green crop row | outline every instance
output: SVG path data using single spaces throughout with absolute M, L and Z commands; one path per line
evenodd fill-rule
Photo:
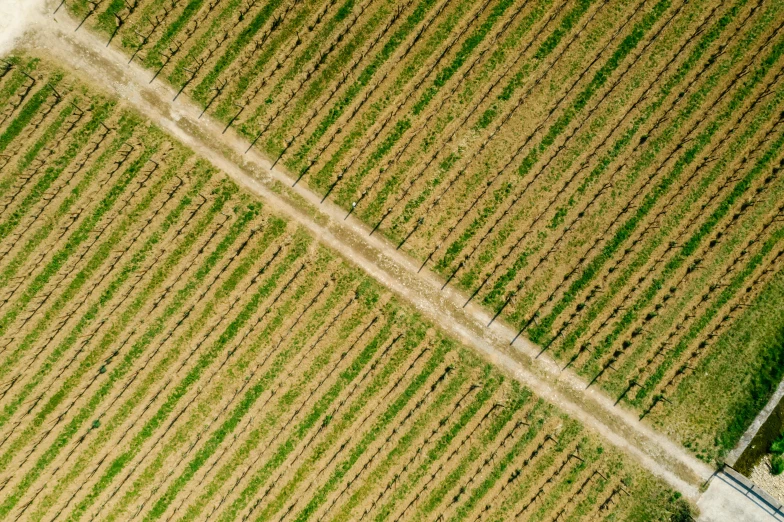
M 618 139 L 614 140 L 609 151 L 598 160 L 596 165 L 581 183 L 577 190 L 577 195 L 584 195 L 588 188 L 598 180 L 629 145 L 642 127 L 662 106 L 669 95 L 686 76 L 723 32 L 747 1 L 743 0 L 730 9 L 706 31 L 686 59 L 662 86 L 653 102 L 643 109 L 639 115 Z M 490 306 L 500 306 L 500 299 L 505 288 L 514 278 L 514 274 L 523 268 L 528 259 L 527 252 L 520 255 L 509 269 L 499 277 L 483 298 L 483 303 Z M 529 335 L 536 340 L 540 334 L 538 330 L 530 330 Z M 556 210 L 556 215 L 566 212 L 562 206 Z
M 632 28 L 630 32 L 621 42 L 606 62 L 594 75 L 590 82 L 577 95 L 556 121 L 552 124 L 538 145 L 532 148 L 524 158 L 517 169 L 517 174 L 522 178 L 528 175 L 542 154 L 554 143 L 556 139 L 567 127 L 574 117 L 584 109 L 590 99 L 607 81 L 612 73 L 639 44 L 647 33 L 670 6 L 669 0 L 663 0 L 658 3 Z M 449 245 L 445 259 L 442 263 L 447 263 L 463 250 L 488 218 L 494 214 L 498 204 L 499 200 L 490 200 L 486 209 L 480 210 L 478 217 L 473 220 L 456 240 Z M 515 274 L 511 272 L 507 277 L 514 278 Z
M 614 257 L 615 253 L 629 237 L 662 195 L 666 193 L 675 181 L 677 176 L 687 165 L 691 163 L 710 138 L 718 131 L 720 124 L 732 115 L 732 111 L 724 110 L 721 118 L 713 118 L 713 124 L 699 134 L 693 141 L 700 145 L 693 145 L 684 151 L 666 176 L 647 192 L 643 200 L 632 217 L 624 222 L 599 253 L 581 272 L 580 276 L 571 284 L 565 294 L 555 305 L 550 313 L 539 321 L 537 326 L 528 330 L 529 337 L 536 342 L 543 342 L 545 336 L 557 317 L 593 279 L 599 272 L 604 264 Z M 646 150 L 631 170 L 630 176 L 635 176 L 652 162 L 658 151 L 684 122 L 697 111 L 701 103 L 734 61 L 741 58 L 746 48 L 738 47 L 733 57 L 716 70 L 702 88 L 693 94 L 665 133 L 660 137 L 648 140 Z M 735 94 L 733 105 L 736 105 L 748 95 L 752 87 L 747 79 L 742 90 Z M 755 84 L 761 79 L 757 77 Z M 763 71 L 757 70 L 758 75 Z
M 114 369 L 106 374 L 107 378 L 88 400 L 87 404 L 80 409 L 64 429 L 60 445 L 64 445 L 109 397 L 112 391 L 129 373 L 138 359 L 143 355 L 157 337 L 201 286 L 209 274 L 214 270 L 254 217 L 256 212 L 252 210 L 240 213 L 216 246 L 199 265 L 186 285 L 178 290 L 172 298 L 131 346 L 127 353 L 116 353 L 123 356 Z M 207 226 L 231 199 L 236 191 L 233 187 L 224 184 L 213 192 L 214 198 L 207 215 L 174 251 L 167 264 L 159 268 L 147 287 L 122 314 L 117 325 L 104 335 L 93 357 L 98 357 L 118 341 L 121 333 L 141 310 L 156 288 L 165 281 L 167 276 L 205 231 Z M 94 436 L 94 443 L 80 462 L 75 465 L 71 475 L 76 476 L 83 471 L 100 447 L 105 444 L 114 426 L 108 421 Z M 247 267 L 240 266 L 236 269 L 241 272 L 247 271 Z M 45 461 L 40 461 L 41 468 L 49 464 Z M 271 239 L 275 237 L 276 232 L 270 232 Z M 70 480 L 66 475 L 64 482 Z M 131 408 L 125 408 L 127 414 Z

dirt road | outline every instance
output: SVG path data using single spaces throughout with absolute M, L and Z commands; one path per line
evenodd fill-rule
M 442 281 L 430 271 L 418 272 L 419 266 L 379 235 L 369 236 L 369 228 L 354 218 L 344 219 L 346 212 L 328 202 L 320 205 L 320 197 L 301 185 L 290 189 L 291 178 L 278 168 L 272 169 L 270 161 L 254 151 L 244 155 L 248 143 L 231 131 L 222 134 L 223 126 L 207 117 L 199 118 L 201 110 L 182 96 L 173 102 L 175 91 L 160 81 L 150 83 L 151 73 L 134 64 L 128 65 L 126 56 L 87 30 L 73 31 L 78 24 L 61 10 L 55 18 L 45 16 L 35 19 L 29 53 L 48 55 L 103 90 L 109 90 L 222 170 L 239 184 L 259 196 L 272 208 L 308 229 L 313 235 L 408 301 L 445 331 L 481 353 L 484 357 L 591 429 L 602 434 L 609 442 L 630 454 L 643 466 L 691 499 L 699 498 L 699 487 L 715 470 L 695 458 L 680 446 L 639 421 L 635 413 L 613 405 L 612 399 L 569 371 L 564 371 L 547 356 L 536 358 L 540 348 L 522 338 L 509 345 L 516 332 L 499 322 L 487 327 L 491 316 L 478 306 L 461 307 L 467 298 L 453 289 L 441 290 Z

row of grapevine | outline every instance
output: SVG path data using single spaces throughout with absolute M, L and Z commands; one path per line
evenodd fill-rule
M 661 379 L 686 388 L 701 372 L 684 370 L 679 347 L 672 363 L 660 343 L 677 345 L 682 338 L 670 326 L 695 297 L 724 282 L 704 277 L 688 277 L 662 302 L 662 288 L 688 267 L 723 249 L 702 252 L 702 241 L 723 227 L 723 218 L 706 218 L 740 184 L 722 173 L 759 140 L 775 140 L 764 125 L 777 113 L 782 20 L 781 11 L 761 0 L 680 1 L 674 0 L 527 0 L 366 2 L 138 2 L 126 5 L 67 0 L 71 11 L 111 38 L 166 80 L 270 157 L 275 165 L 333 202 L 427 266 L 466 293 L 466 304 L 476 302 L 541 346 L 551 356 L 647 417 Z M 761 207 L 781 196 L 773 181 L 756 197 Z M 741 234 L 752 213 L 733 221 L 723 237 Z M 732 175 L 741 179 L 754 163 L 748 160 Z M 19 81 L 19 98 L 28 94 L 30 82 Z M 759 244 L 776 235 L 774 226 L 766 228 Z M 733 205 L 743 205 L 743 196 L 732 196 Z
M 87 90 L 72 76 L 39 61 L 16 59 L 0 86 L 12 108 L 0 134 L 7 161 L 0 182 L 14 191 L 0 214 L 0 274 L 4 296 L 0 316 L 3 344 L 0 355 L 0 517 L 35 520 L 216 518 L 221 520 L 486 519 L 531 518 L 572 520 L 621 517 L 640 510 L 658 517 L 678 509 L 677 496 L 617 451 L 603 447 L 599 438 L 444 335 L 382 287 L 231 183 L 224 175 L 129 110 Z M 22 81 L 35 70 L 35 85 Z M 618 487 L 632 496 L 613 494 Z

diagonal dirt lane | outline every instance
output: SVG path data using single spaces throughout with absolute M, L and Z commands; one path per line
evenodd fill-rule
M 246 155 L 247 142 L 232 131 L 222 134 L 223 126 L 206 116 L 200 119 L 201 109 L 183 97 L 172 103 L 176 91 L 159 81 L 150 84 L 152 73 L 134 64 L 128 65 L 126 56 L 86 30 L 74 31 L 78 23 L 61 10 L 56 17 L 42 16 L 34 22 L 28 52 L 56 58 L 65 67 L 104 90 L 109 90 L 219 168 L 241 186 L 263 198 L 269 206 L 306 228 L 323 243 L 336 251 L 408 301 L 445 331 L 473 348 L 498 367 L 635 458 L 641 465 L 693 500 L 699 497 L 699 486 L 709 479 L 714 470 L 691 455 L 682 447 L 638 420 L 636 413 L 614 405 L 610 397 L 595 388 L 588 389 L 585 381 L 570 371 L 564 371 L 547 356 L 536 358 L 540 348 L 520 337 L 510 346 L 516 332 L 498 321 L 487 327 L 491 315 L 476 305 L 462 306 L 467 297 L 452 288 L 441 291 L 441 279 L 427 270 L 418 273 L 419 266 L 379 235 L 369 236 L 369 227 L 353 218 L 344 221 L 345 211 L 328 202 L 320 205 L 320 197 L 301 185 L 291 189 L 291 177 L 278 168 L 272 169 L 270 161 L 254 150 Z

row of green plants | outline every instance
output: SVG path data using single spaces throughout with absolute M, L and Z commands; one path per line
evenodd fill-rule
M 717 219 L 715 219 L 700 226 L 693 238 L 682 242 L 682 248 L 674 252 L 674 257 L 666 262 L 662 268 L 661 276 L 657 272 L 657 279 L 651 282 L 635 303 L 626 310 L 615 323 L 613 329 L 600 343 L 596 344 L 594 348 L 596 356 L 601 356 L 620 335 L 624 331 L 632 325 L 638 314 L 643 314 L 639 310 L 655 296 L 662 287 L 662 279 L 682 265 L 711 230 Z M 683 160 L 677 162 L 671 172 L 677 173 L 697 157 L 697 151 L 694 147 L 705 146 L 713 133 L 720 128 L 718 123 L 693 139 L 695 145 L 682 156 Z M 747 89 L 737 93 L 737 97 L 731 101 L 720 117 L 724 120 L 728 118 L 743 99 L 743 95 L 748 93 L 757 82 L 753 82 Z M 630 265 L 626 272 L 630 272 L 644 263 L 646 252 L 650 252 L 652 247 L 647 247 L 637 253 L 637 259 Z M 617 279 L 613 284 L 613 288 L 627 287 L 626 283 L 631 275 Z M 718 212 L 726 213 L 728 207 L 721 206 Z M 597 304 L 608 298 L 613 294 L 609 294 L 596 302 Z M 753 125 L 746 137 L 754 130 Z M 761 75 L 756 77 L 761 80 Z
M 545 405 L 431 327 L 335 255 L 317 247 L 304 231 L 293 229 L 165 135 L 109 107 L 62 170 L 76 169 L 72 190 L 57 196 L 46 215 L 65 216 L 76 206 L 84 207 L 75 224 L 59 237 L 39 223 L 25 232 L 26 253 L 9 277 L 36 263 L 35 251 L 48 247 L 47 260 L 8 304 L 6 311 L 34 309 L 30 316 L 6 317 L 8 332 L 19 324 L 31 325 L 7 349 L 10 376 L 24 360 L 33 361 L 31 368 L 3 399 L 2 430 L 12 436 L 0 442 L 4 495 L 0 511 L 6 516 L 123 519 L 143 501 L 142 515 L 155 520 L 180 507 L 185 518 L 198 518 L 211 508 L 219 518 L 349 518 L 362 501 L 385 487 L 372 518 L 404 509 L 409 493 L 423 487 L 430 507 L 412 506 L 418 517 L 437 516 L 444 505 L 455 518 L 467 518 L 515 466 L 537 465 L 515 485 L 535 483 L 535 476 L 557 464 L 549 454 L 526 444 L 528 440 L 546 438 L 559 416 Z M 412 464 L 401 480 L 406 489 L 388 485 L 399 456 Z M 567 450 L 579 430 L 571 420 L 556 448 Z M 548 495 L 553 505 L 569 487 L 561 486 Z M 511 510 L 527 500 L 523 495 L 507 501 Z M 422 459 L 415 458 L 415 442 L 423 440 Z M 101 121 L 113 128 L 103 141 Z M 25 404 L 24 396 L 36 396 L 33 404 Z M 194 491 L 193 502 L 179 503 Z
M 676 178 L 671 173 L 682 172 L 687 164 L 695 161 L 697 155 L 693 145 L 691 154 L 680 153 L 678 168 L 674 170 L 670 168 L 666 169 L 669 174 L 645 192 L 638 191 L 642 198 L 631 217 L 622 223 L 620 228 L 602 247 L 596 257 L 579 270 L 578 277 L 569 284 L 562 297 L 554 304 L 548 314 L 538 320 L 536 326 L 528 329 L 527 334 L 537 342 L 542 342 L 558 316 L 593 282 L 594 277 L 600 275 L 603 265 L 613 259 L 614 255 L 642 222 L 657 201 L 672 185 Z M 700 105 L 733 65 L 747 56 L 748 46 L 766 25 L 755 26 L 753 33 L 738 43 L 730 57 L 711 68 L 712 74 L 705 79 L 704 83 L 685 100 L 685 105 L 671 120 L 660 136 L 649 137 L 642 148 L 640 157 L 625 176 L 632 180 L 639 178 L 658 156 L 657 151 L 670 142 L 684 124 L 691 123 L 689 132 L 694 133 L 701 127 L 701 121 L 692 119 L 697 114 L 719 104 L 729 91 L 725 88 L 720 97 L 714 98 L 709 107 Z M 651 185 L 656 176 L 665 171 L 664 163 L 660 162 L 658 167 L 648 178 L 644 187 Z M 718 130 L 715 126 L 700 133 L 704 136 L 713 136 Z M 750 89 L 746 88 L 743 93 L 735 96 L 739 99 L 743 99 Z M 681 150 L 676 145 L 669 156 L 673 156 Z M 731 116 L 731 112 L 723 111 L 723 121 Z M 732 76 L 738 81 L 739 73 Z M 751 66 L 751 62 L 747 62 L 746 70 Z M 701 140 L 704 148 L 705 140 Z

